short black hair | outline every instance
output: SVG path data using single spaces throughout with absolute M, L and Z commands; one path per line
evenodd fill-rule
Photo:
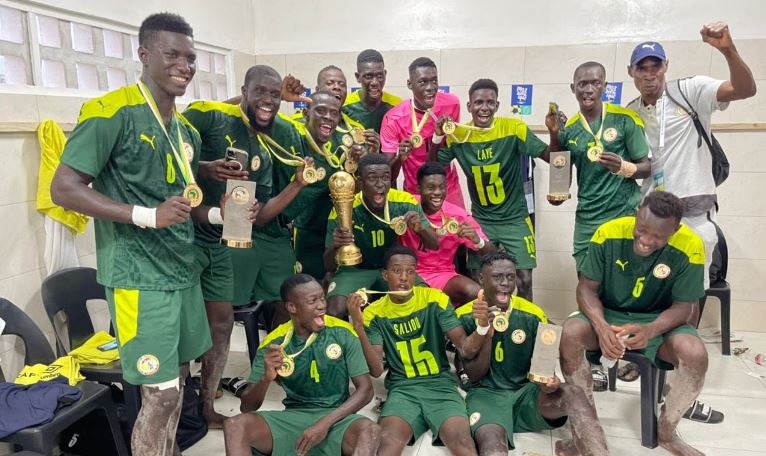
M 366 168 L 370 166 L 379 165 L 385 165 L 390 167 L 388 160 L 383 154 L 379 153 L 368 153 L 363 156 L 359 159 L 358 166 L 358 175 L 361 176 Z
M 418 57 L 408 66 L 408 71 L 411 76 L 415 70 L 422 67 L 427 67 L 436 69 L 436 65 L 433 60 L 427 57 Z
M 416 264 L 418 260 L 415 251 L 407 247 L 400 245 L 394 245 L 385 253 L 384 258 L 384 269 L 387 269 L 390 261 L 393 256 L 398 255 L 406 255 L 410 256 L 414 259 Z
M 372 49 L 366 49 L 359 53 L 357 57 L 357 66 L 358 66 L 364 63 L 384 63 L 383 56 L 379 51 Z
M 265 76 L 272 76 L 281 81 L 282 79 L 280 74 L 273 68 L 269 66 L 265 65 L 254 65 L 247 70 L 244 81 L 244 86 L 247 87 L 252 80 L 257 78 L 259 79 Z
M 320 91 L 316 91 L 309 96 L 314 102 L 318 101 L 318 99 L 322 96 L 327 96 L 332 98 L 338 102 L 337 98 L 334 93 L 331 92 L 326 90 L 318 90 Z M 315 104 L 316 103 L 312 103 L 308 105 L 308 109 L 310 110 Z
M 606 78 L 606 69 L 601 63 L 593 61 L 589 61 L 579 65 L 575 70 L 573 74 L 573 80 L 575 80 L 578 72 L 584 69 L 594 67 L 600 68 L 603 73 L 605 78 Z
M 496 95 L 499 95 L 499 91 L 497 83 L 491 79 L 484 78 L 476 80 L 470 87 L 469 90 L 469 100 L 473 93 L 477 90 L 484 89 L 489 89 L 494 91 Z
M 172 13 L 165 12 L 151 15 L 144 19 L 139 29 L 139 33 L 138 37 L 140 46 L 146 47 L 158 32 L 164 31 L 183 34 L 193 39 L 193 29 L 182 16 Z
M 280 295 L 282 302 L 286 302 L 291 299 L 293 290 L 298 286 L 311 282 L 316 280 L 312 276 L 304 273 L 296 274 L 285 279 L 280 288 Z
M 428 162 L 423 165 L 418 169 L 417 174 L 417 183 L 420 184 L 423 178 L 428 176 L 437 174 L 446 177 L 447 173 L 446 174 L 445 166 L 439 163 L 432 162 Z
M 653 191 L 647 195 L 640 205 L 640 208 L 647 207 L 656 216 L 664 219 L 671 218 L 680 223 L 683 216 L 684 208 L 682 201 L 672 193 L 664 191 Z
M 481 258 L 481 262 L 480 269 L 482 269 L 486 266 L 488 266 L 498 261 L 511 261 L 516 267 L 517 263 L 516 258 L 504 250 L 497 250 L 497 251 L 489 253 L 485 255 Z
M 328 65 L 320 70 L 317 75 L 317 85 L 319 85 L 320 81 L 320 76 L 326 71 L 331 70 L 335 70 L 339 71 L 345 76 L 342 69 L 334 65 Z

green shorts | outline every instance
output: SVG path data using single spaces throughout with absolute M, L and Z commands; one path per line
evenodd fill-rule
M 317 231 L 298 228 L 294 228 L 294 241 L 295 255 L 300 263 L 302 272 L 311 275 L 320 282 L 324 279 L 325 271 L 323 256 L 325 251 L 325 231 Z
M 539 409 L 539 399 L 540 389 L 538 385 L 530 382 L 515 391 L 490 388 L 472 388 L 467 392 L 466 403 L 472 435 L 475 435 L 477 429 L 486 424 L 495 424 L 501 426 L 506 432 L 510 449 L 514 449 L 513 433 L 530 432 L 536 432 L 561 427 L 566 423 L 567 417 L 550 420 L 545 419 Z
M 257 412 L 266 422 L 272 435 L 273 448 L 271 456 L 286 456 L 295 455 L 297 442 L 303 432 L 322 418 L 336 409 L 291 409 L 280 411 L 267 411 Z M 369 418 L 356 414 L 352 414 L 335 423 L 330 429 L 325 439 L 311 449 L 306 455 L 313 456 L 336 456 L 342 454 L 342 443 L 346 431 L 356 420 Z M 254 449 L 252 453 L 257 456 L 262 454 Z
M 280 301 L 280 288 L 285 279 L 294 274 L 295 258 L 289 236 L 273 237 L 256 233 L 253 237 L 253 247 L 249 249 L 230 249 L 231 258 L 234 270 L 234 279 L 233 302 L 235 306 L 243 306 L 259 300 L 274 301 Z
M 200 286 L 197 284 L 189 288 L 171 291 L 130 290 L 106 287 L 106 297 L 117 339 L 120 343 L 119 350 L 124 380 L 135 385 L 163 383 L 179 377 L 179 364 L 188 362 L 204 354 L 212 345 L 209 327 Z
M 498 248 L 502 247 L 509 253 L 517 259 L 517 269 L 532 269 L 536 268 L 536 254 L 534 232 L 530 218 L 527 217 L 523 220 L 514 221 L 505 223 L 496 223 L 480 221 L 479 223 L 484 233 Z
M 658 358 L 658 350 L 668 337 L 678 334 L 689 334 L 699 338 L 697 330 L 688 324 L 684 324 L 649 340 L 645 348 L 633 351 L 641 353 L 651 361 L 656 367 L 667 370 L 673 370 L 673 365 Z M 629 323 L 648 324 L 654 321 L 659 315 L 659 313 L 640 313 L 620 311 L 605 308 L 604 313 L 605 319 L 610 325 L 621 326 Z M 600 350 L 586 352 L 586 356 L 589 361 L 594 364 L 599 364 L 601 354 Z M 581 312 L 577 312 L 569 318 L 578 318 L 590 323 L 589 319 Z
M 403 381 L 391 389 L 380 413 L 380 419 L 389 416 L 396 416 L 407 422 L 413 431 L 413 439 L 409 442 L 410 446 L 425 432 L 430 429 L 433 435 L 432 443 L 440 446 L 439 432 L 444 422 L 449 418 L 455 416 L 464 417 L 467 421 L 467 415 L 465 403 L 457 388 L 455 381 L 451 378 L 438 377 L 427 382 L 413 382 Z
M 230 249 L 222 245 L 207 245 L 194 243 L 195 257 L 195 262 L 200 278 L 200 283 L 204 300 L 208 301 L 231 302 L 233 299 L 233 270 Z

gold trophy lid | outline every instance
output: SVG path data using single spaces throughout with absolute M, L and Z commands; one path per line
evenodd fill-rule
M 349 193 L 353 194 L 355 189 L 355 179 L 351 174 L 345 171 L 338 171 L 333 173 L 328 182 L 331 195 Z

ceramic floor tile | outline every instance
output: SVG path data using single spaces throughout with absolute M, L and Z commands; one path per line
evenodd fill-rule
M 207 456 L 224 454 L 224 441 L 223 432 L 220 430 L 210 430 L 204 438 L 191 447 L 182 452 L 184 456 Z
M 704 402 L 723 412 L 725 416 L 723 423 L 712 425 L 692 422 L 683 419 L 678 428 L 680 434 L 688 442 L 694 446 L 702 446 L 721 449 L 728 449 L 754 451 L 759 451 L 763 454 L 766 443 L 766 435 L 763 431 L 766 420 L 766 399 L 755 399 L 747 397 L 740 397 L 708 396 L 703 393 L 699 398 Z

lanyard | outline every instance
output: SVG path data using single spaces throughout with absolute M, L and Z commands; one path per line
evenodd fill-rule
M 406 296 L 413 292 L 413 289 L 405 290 L 385 291 L 367 290 L 366 288 L 362 288 L 354 292 L 360 295 L 363 299 L 366 305 L 369 301 L 368 295 L 372 294 L 395 295 L 402 296 Z
M 606 104 L 602 102 L 602 106 L 601 121 L 600 126 L 596 134 L 593 133 L 590 126 L 586 120 L 584 115 L 580 111 L 580 121 L 583 127 L 590 135 L 594 137 L 597 146 L 601 143 L 601 139 L 604 122 L 606 115 Z
M 390 218 L 389 209 L 389 202 L 387 197 L 384 208 L 384 218 L 381 218 L 371 211 L 366 205 L 364 201 L 364 197 L 360 194 L 360 199 L 364 208 L 367 210 L 369 214 L 379 221 L 388 225 L 391 225 L 392 222 Z
M 419 134 L 421 130 L 425 124 L 432 114 L 430 109 L 426 110 L 419 124 L 416 119 L 416 113 L 414 105 L 414 99 L 411 103 L 411 110 L 412 132 L 414 134 Z
M 341 168 L 340 160 L 332 153 L 328 149 L 328 147 L 331 147 L 330 143 L 325 143 L 324 147 L 320 148 L 313 138 L 311 134 L 307 128 L 306 133 L 306 137 L 313 151 L 320 155 L 324 156 L 327 162 L 332 168 L 339 169 Z
M 178 139 L 178 148 L 172 141 L 167 130 L 157 107 L 150 92 L 143 82 L 139 80 L 138 85 L 139 91 L 147 102 L 157 122 L 161 128 L 171 146 L 176 162 L 179 167 L 186 184 L 194 184 L 195 182 L 191 166 L 188 160 L 182 160 L 179 150 L 184 150 L 184 145 L 179 124 L 179 119 L 176 119 L 176 128 Z M 176 114 L 174 109 L 172 114 Z
M 306 341 L 302 349 L 296 353 L 292 354 L 284 354 L 290 358 L 295 358 L 308 348 L 309 346 L 313 344 L 316 339 L 318 335 L 317 333 L 312 333 Z M 283 350 L 291 340 L 294 333 L 294 329 L 292 326 L 288 331 L 287 335 L 286 335 L 284 340 L 280 346 Z
M 469 124 L 462 124 L 455 122 L 456 128 L 462 128 L 467 130 L 466 134 L 462 140 L 459 140 L 455 135 L 455 133 L 450 133 L 449 136 L 455 143 L 463 143 L 467 142 L 471 135 L 474 131 L 481 132 L 487 132 L 492 130 L 495 126 L 495 120 L 493 119 L 491 126 L 486 128 L 481 127 L 477 127 L 473 125 L 473 121 L 469 122 Z
M 269 136 L 262 132 L 258 132 L 257 137 L 262 147 L 271 155 L 276 158 L 282 163 L 289 166 L 296 166 L 296 167 L 304 165 L 303 159 L 297 155 L 291 153 L 284 148 Z M 269 145 L 274 147 L 290 158 L 284 158 L 273 151 Z
M 667 101 L 664 93 L 657 104 L 659 109 L 661 108 L 660 114 L 659 131 L 659 138 L 658 151 L 660 156 L 662 156 L 664 152 L 665 143 L 666 121 L 666 105 Z

